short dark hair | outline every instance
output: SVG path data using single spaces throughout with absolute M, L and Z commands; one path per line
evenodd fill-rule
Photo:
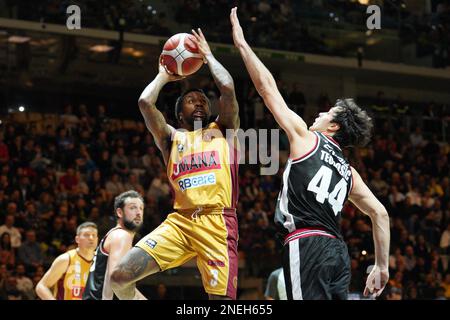
M 211 110 L 211 103 L 208 97 L 204 91 L 202 89 L 198 88 L 191 88 L 193 89 L 189 89 L 182 93 L 177 99 L 175 105 L 175 117 L 177 120 L 178 122 L 179 118 L 178 114 L 182 112 L 183 102 L 184 97 L 188 94 L 192 92 L 199 92 L 203 94 L 207 99 L 208 104 Z
M 133 190 L 129 190 L 129 191 L 124 192 L 115 197 L 114 204 L 114 213 L 116 214 L 118 208 L 121 208 L 123 211 L 124 205 L 125 207 L 125 202 L 127 198 L 138 198 L 143 202 L 144 202 L 143 197 L 137 192 Z
M 367 112 L 362 109 L 355 103 L 353 99 L 338 99 L 334 107 L 340 107 L 335 112 L 334 118 L 332 122 L 339 124 L 340 128 L 332 137 L 343 147 L 363 147 L 370 141 L 373 127 L 372 119 L 368 116 Z
M 76 234 L 77 235 L 79 235 L 80 234 L 82 229 L 89 228 L 91 228 L 98 229 L 97 225 L 93 222 L 85 222 L 81 224 L 77 227 Z

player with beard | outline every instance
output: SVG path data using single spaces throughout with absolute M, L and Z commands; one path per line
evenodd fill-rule
M 112 300 L 114 296 L 110 283 L 110 279 L 112 271 L 119 262 L 122 257 L 131 249 L 134 236 L 138 229 L 142 226 L 144 205 L 142 196 L 135 191 L 126 191 L 115 198 L 114 205 L 114 209 L 117 219 L 117 225 L 109 231 L 101 241 L 96 251 L 83 296 L 83 300 Z M 134 300 L 145 300 L 146 298 L 135 288 Z
M 144 117 L 146 124 L 163 156 L 167 169 L 168 178 L 174 191 L 174 211 L 153 231 L 138 242 L 122 259 L 111 277 L 114 293 L 121 299 L 133 299 L 136 281 L 154 273 L 177 267 L 195 257 L 204 288 L 210 299 L 236 299 L 238 262 L 237 249 L 237 239 L 238 235 L 236 210 L 238 195 L 238 147 L 236 133 L 239 126 L 238 104 L 236 99 L 233 79 L 226 69 L 215 59 L 200 29 L 197 32 L 193 31 L 199 50 L 208 66 L 220 93 L 218 117 L 210 123 L 210 103 L 208 97 L 199 89 L 191 89 L 180 96 L 175 105 L 175 114 L 182 130 L 176 130 L 167 124 L 162 114 L 155 106 L 160 91 L 165 84 L 181 77 L 169 74 L 161 64 L 157 76 L 143 91 L 139 100 L 140 110 Z

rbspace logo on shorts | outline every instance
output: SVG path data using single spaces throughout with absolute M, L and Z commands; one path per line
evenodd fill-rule
M 216 177 L 215 173 L 207 173 L 209 174 L 198 175 L 180 179 L 178 182 L 181 191 L 185 191 L 185 190 L 199 187 L 208 185 L 212 185 L 216 184 Z
M 153 249 L 156 247 L 157 243 L 157 242 L 151 239 L 147 239 L 145 242 L 146 245 Z

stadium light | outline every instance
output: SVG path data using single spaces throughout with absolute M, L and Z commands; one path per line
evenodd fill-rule
M 28 37 L 16 36 L 10 36 L 8 39 L 8 41 L 9 43 L 20 44 L 28 42 L 32 39 Z
M 19 106 L 18 110 L 21 112 L 24 112 L 25 111 L 25 107 L 23 106 Z
M 112 46 L 104 45 L 96 45 L 89 48 L 90 51 L 102 53 L 103 52 L 108 52 L 114 49 Z

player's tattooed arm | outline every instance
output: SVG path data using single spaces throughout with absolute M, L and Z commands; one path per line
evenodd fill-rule
M 171 81 L 181 80 L 183 77 L 169 74 L 161 63 L 159 66 L 159 73 L 155 78 L 143 91 L 139 98 L 138 103 L 141 113 L 144 117 L 147 128 L 152 134 L 159 149 L 162 151 L 164 160 L 167 163 L 171 141 L 171 134 L 174 129 L 168 125 L 162 113 L 157 109 L 156 104 L 159 94 L 164 85 Z
M 196 30 L 191 30 L 196 39 L 199 51 L 204 57 L 205 61 L 208 65 L 216 85 L 221 93 L 219 104 L 219 123 L 226 128 L 234 129 L 238 129 L 240 125 L 239 114 L 239 108 L 235 94 L 234 81 L 230 74 L 218 60 L 214 56 L 200 28 Z
M 146 298 L 136 289 L 136 282 L 149 275 L 159 271 L 159 267 L 151 256 L 141 249 L 134 246 L 121 260 L 119 264 L 115 268 L 111 276 L 111 285 L 114 292 L 120 300 L 141 300 Z
M 148 105 L 141 103 L 139 105 L 142 116 L 143 115 L 146 125 L 146 126 L 153 136 L 157 147 L 161 150 L 165 164 L 167 164 L 170 151 L 171 143 L 171 136 L 173 128 L 168 125 L 162 113 L 157 109 L 155 105 Z

